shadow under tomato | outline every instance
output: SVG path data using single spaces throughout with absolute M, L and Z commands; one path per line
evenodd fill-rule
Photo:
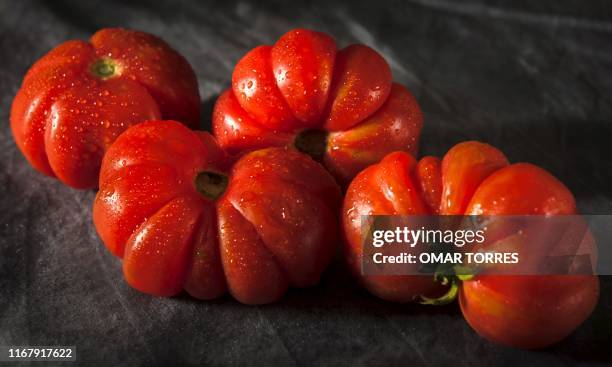
M 200 113 L 201 115 L 200 120 L 200 124 L 199 128 L 212 133 L 212 116 L 214 108 L 216 101 L 220 94 L 215 94 L 210 97 L 202 101 L 200 105 Z

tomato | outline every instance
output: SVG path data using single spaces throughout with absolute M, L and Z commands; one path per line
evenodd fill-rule
M 379 163 L 371 166 L 357 175 L 349 187 L 344 201 L 343 218 L 347 259 L 353 271 L 368 290 L 379 297 L 394 301 L 408 301 L 423 295 L 429 297 L 434 286 L 434 279 L 415 276 L 365 276 L 360 273 L 361 254 L 361 215 L 403 215 L 420 214 L 443 215 L 567 215 L 576 213 L 574 197 L 562 183 L 543 169 L 527 163 L 510 164 L 502 152 L 487 144 L 471 141 L 458 144 L 447 153 L 442 161 L 434 157 L 425 157 L 417 163 L 409 154 L 398 152 L 389 154 Z M 520 348 L 538 348 L 550 345 L 566 337 L 590 315 L 598 301 L 599 283 L 597 276 L 577 275 L 478 275 L 461 283 L 458 296 L 464 317 L 479 334 L 497 343 Z
M 337 50 L 335 41 L 328 34 L 302 29 L 295 29 L 285 34 L 272 46 L 259 46 L 247 53 L 237 64 L 232 74 L 232 86 L 219 97 L 214 109 L 213 120 L 213 131 L 221 146 L 231 153 L 241 153 L 269 146 L 292 146 L 321 161 L 340 183 L 345 185 L 362 169 L 378 161 L 388 153 L 397 150 L 416 154 L 423 118 L 421 111 L 414 97 L 406 88 L 393 82 L 389 66 L 382 56 L 367 46 L 358 44 Z
M 93 35 L 89 42 L 75 40 L 66 42 L 56 47 L 34 64 L 27 73 L 13 102 L 10 119 L 14 138 L 19 148 L 34 168 L 75 188 L 92 188 L 97 186 L 99 169 L 104 153 L 119 134 L 130 126 L 143 121 L 164 118 L 176 119 L 192 127 L 198 127 L 200 103 L 197 80 L 193 71 L 187 61 L 161 39 L 146 33 L 122 29 L 102 29 Z
M 100 189 L 94 202 L 93 215 L 96 229 L 108 249 L 122 259 L 125 278 L 130 285 L 143 292 L 160 296 L 172 296 L 184 289 L 194 297 L 202 299 L 216 298 L 228 291 L 240 302 L 251 304 L 267 303 L 279 299 L 289 286 L 304 287 L 315 285 L 334 254 L 340 236 L 337 215 L 341 200 L 339 187 L 329 173 L 319 164 L 306 155 L 291 149 L 276 147 L 255 151 L 243 156 L 235 163 L 231 162 L 208 133 L 192 131 L 175 121 L 152 121 L 133 126 L 121 135 L 109 149 L 103 161 L 100 176 Z
M 529 349 L 546 347 L 563 339 L 575 329 L 591 314 L 597 303 L 599 292 L 599 282 L 597 276 L 569 275 L 521 276 L 483 275 L 468 281 L 463 282 L 459 296 L 460 305 L 465 319 L 479 334 L 492 341 L 509 346 Z M 557 179 L 539 167 L 524 163 L 518 163 L 496 171 L 484 180 L 473 195 L 466 210 L 466 214 L 481 215 L 564 215 L 576 213 L 574 198 L 570 191 Z
M 345 252 L 348 264 L 354 275 L 358 277 L 365 288 L 375 295 L 386 300 L 400 302 L 410 302 L 421 296 L 433 297 L 444 291 L 440 284 L 434 281 L 432 276 L 392 275 L 373 275 L 365 276 L 361 275 L 361 263 L 363 252 L 361 241 L 362 237 L 361 226 L 362 215 L 423 215 L 432 214 L 429 203 L 421 197 L 421 192 L 428 192 L 429 188 L 438 185 L 431 179 L 435 171 L 439 172 L 439 162 L 431 161 L 423 163 L 420 168 L 415 159 L 409 154 L 402 152 L 395 152 L 386 156 L 380 163 L 370 166 L 356 176 L 349 187 L 344 200 L 343 215 L 343 223 L 345 239 Z M 423 191 L 418 183 L 428 187 Z

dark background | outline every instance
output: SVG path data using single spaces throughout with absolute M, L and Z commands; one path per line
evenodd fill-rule
M 611 364 L 612 318 L 612 279 L 602 279 L 601 301 L 592 317 L 564 342 L 543 351 L 522 351 L 496 346 L 477 336 L 464 321 L 456 305 L 438 308 L 385 303 L 362 291 L 337 263 L 331 267 L 318 288 L 290 291 L 282 301 L 268 306 L 244 306 L 227 297 L 211 302 L 199 302 L 186 296 L 167 299 L 153 298 L 134 291 L 124 283 L 119 262 L 105 251 L 92 226 L 91 205 L 95 191 L 75 191 L 35 172 L 16 149 L 9 129 L 9 107 L 27 67 L 51 48 L 67 39 L 86 38 L 103 26 L 124 26 L 159 34 L 188 58 L 198 75 L 204 110 L 203 126 L 210 125 L 209 116 L 215 96 L 228 85 L 234 63 L 251 48 L 262 43 L 272 43 L 287 30 L 300 26 L 330 32 L 341 46 L 355 42 L 366 43 L 381 52 L 391 64 L 395 80 L 407 85 L 415 94 L 426 114 L 421 153 L 441 155 L 456 142 L 474 138 L 500 147 L 512 161 L 529 161 L 544 167 L 564 181 L 576 195 L 581 213 L 612 214 L 612 161 L 609 148 L 612 135 L 612 8 L 607 1 L 456 1 L 450 0 L 386 2 L 379 0 L 341 3 L 333 0 L 316 5 L 305 2 L 184 2 L 57 1 L 37 2 L 0 0 L 0 259 L 0 345 L 76 345 L 78 360 L 83 364 L 118 366 L 159 366 L 173 363 L 296 366 L 319 365 L 452 365 L 457 366 Z

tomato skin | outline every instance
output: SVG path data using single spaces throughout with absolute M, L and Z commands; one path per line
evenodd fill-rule
M 599 282 L 597 276 L 558 276 L 549 275 L 545 276 L 480 276 L 472 280 L 463 282 L 459 295 L 460 306 L 465 319 L 478 334 L 496 343 L 512 347 L 527 349 L 543 348 L 558 342 L 565 338 L 588 318 L 596 306 L 599 295 Z
M 321 161 L 343 187 L 360 171 L 378 161 L 386 154 L 400 149 L 416 155 L 423 119 L 422 113 L 415 99 L 407 89 L 398 84 L 393 84 L 390 68 L 382 56 L 365 45 L 352 45 L 337 51 L 335 42 L 329 35 L 304 29 L 296 29 L 286 33 L 272 46 L 259 46 L 247 53 L 237 64 L 232 75 L 232 88 L 221 95 L 216 103 L 213 116 L 213 130 L 223 148 L 238 154 L 271 146 L 296 146 L 301 133 L 314 129 L 323 131 L 325 136 Z
M 425 156 L 417 164 L 416 170 L 414 176 L 415 182 L 429 210 L 433 214 L 439 214 L 442 189 L 441 168 L 441 162 L 439 158 L 431 156 Z
M 348 46 L 339 52 L 336 62 L 328 106 L 324 115 L 326 129 L 333 131 L 348 129 L 372 114 L 383 105 L 389 94 L 391 89 L 392 78 L 390 68 L 382 56 L 372 49 L 364 45 L 357 44 Z
M 328 99 L 336 55 L 336 43 L 330 36 L 324 33 L 301 29 L 287 33 L 279 39 L 271 50 L 272 69 L 279 89 L 297 119 L 306 123 L 314 128 L 320 119 Z
M 34 168 L 75 188 L 92 188 L 97 186 L 100 164 L 105 151 L 119 134 L 129 127 L 143 121 L 170 118 L 178 119 L 193 127 L 199 125 L 199 94 L 195 74 L 186 60 L 162 40 L 146 33 L 121 29 L 103 29 L 94 34 L 89 41 L 68 41 L 56 47 L 34 64 L 27 73 L 13 102 L 11 110 L 11 126 L 16 144 Z M 101 63 L 112 69 L 97 69 Z
M 276 80 L 271 67 L 271 46 L 259 46 L 247 53 L 237 64 L 232 75 L 232 89 L 241 106 L 263 126 L 271 130 L 290 131 L 296 120 L 276 84 Z
M 576 213 L 575 201 L 571 192 L 559 180 L 543 169 L 534 165 L 526 163 L 517 163 L 498 170 L 486 178 L 474 192 L 466 209 L 466 214 L 471 215 L 570 215 Z
M 349 178 L 356 176 L 364 167 L 379 161 L 392 151 L 399 151 L 404 150 L 414 154 L 418 151 L 419 135 L 423 125 L 423 117 L 415 99 L 406 88 L 394 82 L 391 88 L 388 98 L 378 110 L 354 127 L 347 130 L 335 131 L 328 134 L 328 150 L 324 158 L 324 162 L 329 171 L 336 177 Z
M 325 169 L 306 155 L 289 148 L 270 148 L 249 153 L 234 162 L 226 156 L 209 134 L 193 132 L 175 121 L 152 121 L 133 126 L 120 136 L 110 148 L 103 160 L 100 176 L 100 189 L 94 202 L 93 215 L 96 229 L 110 252 L 122 258 L 125 278 L 130 285 L 143 292 L 160 296 L 172 296 L 184 289 L 193 296 L 202 299 L 213 299 L 229 291 L 240 302 L 251 304 L 269 303 L 279 299 L 289 286 L 304 287 L 315 285 L 333 256 L 339 233 L 336 215 L 341 201 L 339 187 Z M 204 196 L 197 190 L 196 179 L 201 172 L 215 172 L 226 175 L 229 183 L 222 195 L 215 199 Z
M 471 141 L 458 144 L 450 150 L 441 161 L 434 157 L 425 157 L 418 163 L 406 153 L 396 152 L 388 155 L 378 164 L 372 165 L 357 175 L 349 187 L 344 202 L 343 212 L 346 258 L 357 277 L 371 293 L 386 300 L 397 301 L 408 301 L 432 291 L 433 286 L 414 276 L 365 276 L 360 274 L 361 252 L 360 215 L 456 214 L 475 215 L 570 215 L 576 213 L 574 196 L 559 180 L 543 169 L 527 163 L 510 164 L 502 152 L 487 144 Z M 461 283 L 458 296 L 461 309 L 466 320 L 477 333 L 494 342 L 509 346 L 529 349 L 546 347 L 566 337 L 588 317 L 596 306 L 599 295 L 599 281 L 597 276 L 575 275 L 479 275 Z M 499 228 L 494 236 L 508 236 L 507 228 Z M 581 246 L 595 246 L 591 238 L 584 241 Z M 563 243 L 553 243 L 561 251 Z M 589 254 L 596 252 L 596 248 L 590 247 Z
M 230 154 L 236 155 L 244 151 L 250 151 L 259 149 L 261 147 L 280 147 L 290 145 L 295 137 L 289 133 L 271 131 L 258 125 L 255 121 L 240 105 L 231 89 L 228 89 L 221 94 L 216 103 L 213 113 L 213 121 L 221 121 L 218 123 L 213 124 L 213 132 L 220 145 Z
M 508 165 L 508 160 L 500 151 L 489 145 L 474 141 L 467 141 L 456 145 L 449 150 L 442 160 L 442 166 L 441 170 L 443 186 L 439 212 L 443 215 L 460 215 L 464 213 L 470 199 L 475 191 L 486 177 L 499 169 Z

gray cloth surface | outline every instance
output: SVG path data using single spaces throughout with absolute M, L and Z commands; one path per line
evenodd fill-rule
M 289 29 L 300 26 L 330 32 L 341 46 L 360 41 L 382 52 L 391 65 L 395 79 L 411 88 L 426 114 L 420 154 L 442 154 L 455 143 L 468 139 L 482 140 L 501 148 L 512 161 L 529 161 L 550 170 L 574 191 L 582 214 L 612 214 L 612 162 L 609 143 L 612 136 L 612 8 L 607 1 L 465 1 L 442 0 L 322 2 L 316 5 L 306 1 L 249 2 L 97 1 L 59 1 L 40 2 L 4 0 L 0 2 L 0 180 L 0 345 L 75 345 L 80 365 L 134 366 L 190 365 L 362 366 L 425 365 L 438 366 L 611 364 L 612 316 L 611 278 L 602 278 L 601 300 L 593 316 L 568 339 L 544 351 L 523 351 L 496 346 L 477 336 L 464 321 L 456 305 L 435 308 L 393 304 L 378 300 L 357 286 L 338 262 L 327 271 L 320 286 L 304 290 L 291 290 L 281 302 L 264 306 L 244 306 L 228 297 L 204 303 L 185 296 L 158 299 L 134 291 L 123 281 L 120 263 L 105 250 L 92 225 L 91 206 L 95 191 L 75 191 L 32 170 L 15 146 L 8 123 L 11 102 L 28 67 L 48 50 L 67 39 L 86 39 L 99 28 L 110 26 L 132 27 L 159 35 L 187 57 L 199 77 L 204 126 L 210 126 L 210 113 L 215 97 L 229 84 L 232 68 L 242 54 L 258 44 L 271 43 Z

